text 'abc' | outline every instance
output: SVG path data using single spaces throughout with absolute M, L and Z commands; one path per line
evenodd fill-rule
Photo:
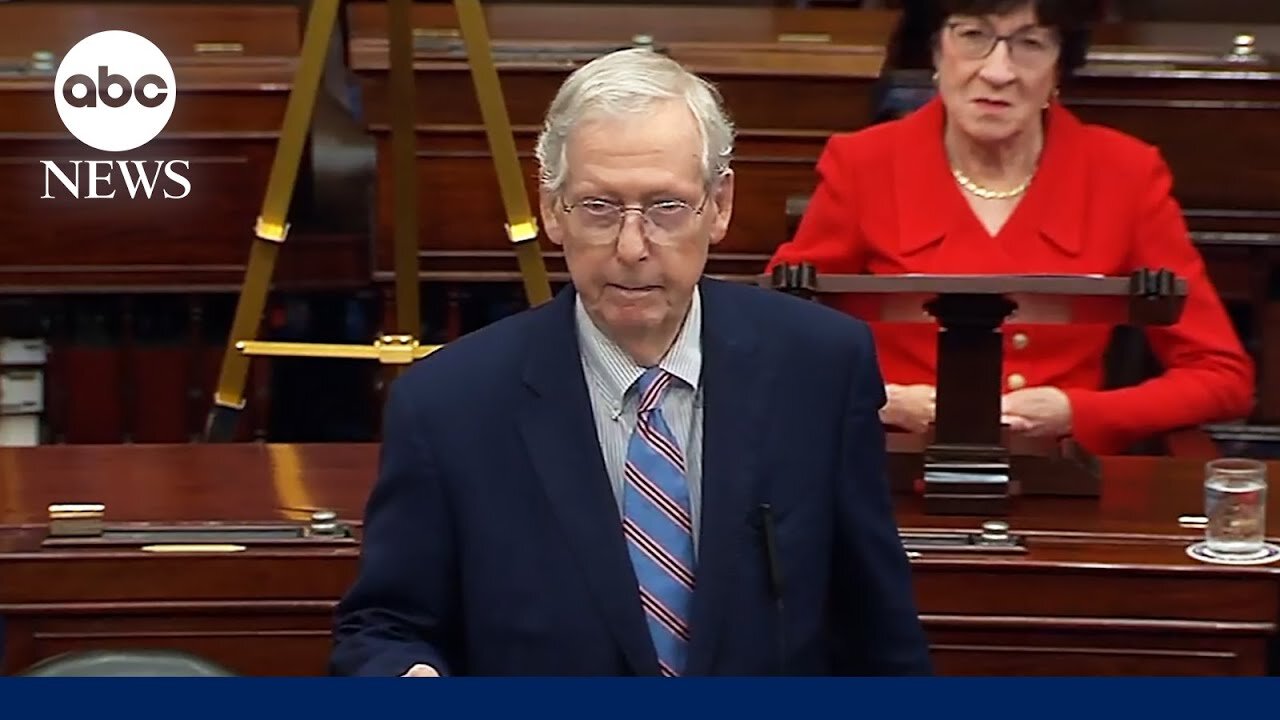
M 117 108 L 125 107 L 132 99 L 145 108 L 159 108 L 168 98 L 168 86 L 163 78 L 154 74 L 145 74 L 132 84 L 125 76 L 111 73 L 106 66 L 98 66 L 97 81 L 84 74 L 76 74 L 68 77 L 61 90 L 63 98 L 70 106 L 77 108 L 96 107 L 99 100 L 108 107 Z M 119 88 L 120 92 L 115 96 L 111 95 L 112 88 Z M 83 89 L 83 95 L 77 95 L 77 89 Z M 150 94 L 147 89 L 155 89 Z

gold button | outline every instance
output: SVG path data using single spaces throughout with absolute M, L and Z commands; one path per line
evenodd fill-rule
M 1024 376 L 1017 373 L 1013 373 L 1008 377 L 1007 382 L 1009 388 L 1015 390 L 1022 389 L 1026 384 L 1026 380 Z
M 1029 338 L 1025 333 L 1019 332 L 1012 335 L 1012 344 L 1014 349 L 1021 350 L 1026 348 L 1029 344 Z

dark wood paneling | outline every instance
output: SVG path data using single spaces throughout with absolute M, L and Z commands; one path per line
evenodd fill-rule
M 423 230 L 422 274 L 438 279 L 453 270 L 452 278 L 477 278 L 489 272 L 485 279 L 517 279 L 519 274 L 514 254 L 510 251 L 503 225 L 504 212 L 491 157 L 486 150 L 475 146 L 484 142 L 481 129 L 466 139 L 452 134 L 421 132 L 419 150 L 417 180 L 424 202 L 419 209 Z M 738 146 L 735 221 L 732 231 L 715 247 L 709 273 L 749 275 L 760 271 L 769 256 L 760 250 L 777 245 L 773 239 L 786 234 L 786 216 L 769 198 L 782 198 L 810 188 L 815 180 L 813 166 L 816 156 L 806 159 L 804 153 L 815 152 L 816 138 L 807 143 L 802 139 L 781 136 L 772 138 L 745 138 Z M 379 186 L 387 191 L 379 194 L 379 236 L 388 240 L 378 244 L 375 267 L 389 279 L 393 265 L 391 245 L 392 217 L 389 137 L 379 154 Z M 532 156 L 533 133 L 523 132 L 517 136 L 525 177 L 536 178 L 536 164 Z M 544 237 L 540 240 L 545 254 L 558 256 L 558 250 Z M 532 207 L 537 207 L 536 183 L 530 181 L 528 193 Z
M 822 36 L 836 43 L 877 45 L 893 30 L 898 16 L 896 12 L 867 13 L 864 21 L 851 24 L 846 9 L 813 8 L 798 12 L 792 3 L 759 3 L 726 7 L 729 3 L 625 3 L 628 12 L 619 12 L 618 4 L 586 2 L 571 5 L 553 2 L 488 3 L 485 8 L 489 35 L 496 40 L 514 39 L 629 42 L 637 34 L 648 34 L 660 44 L 711 41 L 719 43 L 772 42 L 782 35 Z M 377 38 L 386 26 L 385 3 L 353 1 L 347 4 L 353 38 Z M 414 28 L 435 34 L 456 32 L 457 24 L 452 2 L 414 3 Z
M 1083 119 L 1125 132 L 1158 146 L 1176 176 L 1176 196 L 1190 211 L 1251 210 L 1266 213 L 1273 223 L 1280 225 L 1274 197 L 1280 189 L 1280 161 L 1263 150 L 1270 146 L 1270 132 L 1280 121 L 1280 73 L 1264 79 L 1238 80 L 1215 76 L 1204 80 L 1168 79 L 1137 74 L 1125 77 L 1083 76 L 1063 91 L 1064 102 Z
M 7 230 L 0 242 L 0 292 L 85 292 L 130 290 L 239 289 L 296 69 L 301 37 L 300 12 L 294 3 L 274 4 L 173 4 L 27 3 L 0 6 L 0 34 L 0 65 L 24 67 L 35 51 L 50 51 L 58 58 L 79 39 L 108 27 L 125 27 L 152 40 L 169 56 L 179 86 L 172 116 L 164 131 L 149 144 L 124 154 L 101 153 L 83 145 L 66 131 L 53 105 L 53 74 L 29 69 L 0 72 L 0 181 L 8 190 L 0 201 L 0 221 Z M 296 227 L 276 278 L 281 285 L 341 287 L 368 280 L 366 240 L 353 232 L 314 232 L 298 214 L 307 204 L 312 165 L 305 153 L 290 218 Z M 111 184 L 117 195 L 103 199 L 76 198 L 53 178 L 46 199 L 46 174 L 40 160 L 56 161 L 70 175 L 73 161 L 106 160 L 152 163 L 179 160 L 190 164 L 175 168 L 191 182 L 187 197 L 164 199 L 162 189 L 180 194 L 181 186 L 163 179 L 152 198 L 130 196 L 118 174 Z M 210 51 L 207 43 L 221 44 L 222 52 Z
M 12 28 L 0 34 L 0 56 L 27 58 L 34 52 L 44 50 L 61 55 L 86 36 L 106 29 L 123 28 L 147 37 L 170 58 L 196 55 L 196 44 L 237 42 L 243 46 L 243 55 L 254 57 L 281 57 L 295 54 L 298 47 L 299 14 L 294 4 L 288 2 L 222 3 L 144 2 L 135 3 L 69 2 L 44 3 L 24 2 L 0 9 L 1 26 Z
M 593 53 L 629 44 L 634 34 L 647 34 L 670 55 L 718 85 L 738 130 L 736 219 L 727 239 L 716 250 L 730 259 L 712 259 L 711 274 L 750 276 L 761 268 L 771 250 L 786 237 L 785 197 L 811 190 L 815 179 L 812 167 L 831 132 L 865 126 L 872 114 L 872 94 L 896 13 L 825 10 L 637 7 L 621 15 L 615 8 L 580 6 L 569 9 L 546 5 L 499 5 L 486 8 L 497 64 L 531 202 L 537 203 L 536 168 L 531 151 L 548 105 L 567 74 Z M 505 217 L 471 78 L 463 57 L 440 47 L 438 37 L 457 32 L 451 6 L 415 6 L 414 25 L 419 34 L 416 89 L 421 276 L 434 279 L 511 280 L 520 277 L 504 234 Z M 365 119 L 379 146 L 374 275 L 388 280 L 392 272 L 391 230 L 392 216 L 385 7 L 379 3 L 351 3 L 348 50 L 352 69 L 360 76 L 366 99 Z M 529 52 L 538 48 L 574 51 L 578 58 L 561 62 L 530 59 Z M 573 13 L 574 23 L 563 23 L 564 13 Z M 785 40 L 796 33 L 808 40 Z
M 7 618 L 17 628 L 15 634 L 29 636 L 23 645 L 28 652 L 44 659 L 64 652 L 103 649 L 166 649 L 195 653 L 240 674 L 262 676 L 310 676 L 326 674 L 326 659 L 331 640 L 332 603 L 311 601 L 279 602 L 243 602 L 231 606 L 208 603 L 166 604 L 117 604 L 42 606 L 36 614 L 27 615 L 18 609 Z M 268 642 L 271 653 L 246 653 L 244 647 Z
M 1165 676 L 1256 675 L 1265 673 L 1269 631 L 1238 637 L 1228 635 L 1220 628 L 1164 628 L 1149 632 L 1097 631 L 1001 631 L 981 630 L 964 631 L 939 628 L 929 622 L 932 654 L 938 674 L 961 676 Z
M 922 560 L 919 564 L 930 569 L 916 581 L 921 597 L 931 600 L 921 608 L 921 613 L 1058 616 L 1081 618 L 1177 619 L 1242 622 L 1267 616 L 1280 606 L 1272 579 L 1231 579 L 1219 577 L 1188 578 L 1175 572 L 1155 573 L 1140 560 L 1130 560 L 1131 572 L 1124 575 L 1115 570 L 1073 569 L 1064 558 L 1047 567 L 1020 567 L 1015 570 L 977 568 L 972 565 L 950 566 L 944 561 Z M 1105 542 L 1095 540 L 1078 554 L 1088 558 L 1109 560 Z M 1081 592 L 1081 588 L 1105 586 L 1106 593 Z M 985 589 L 979 593 L 972 588 L 975 583 Z M 1149 548 L 1143 547 L 1138 550 L 1150 556 Z M 1152 596 L 1160 597 L 1160 603 L 1152 603 Z
M 1266 382 L 1261 385 L 1259 405 L 1270 419 L 1280 422 L 1280 298 L 1272 298 L 1264 305 L 1259 322 L 1268 329 L 1262 336 L 1259 364 Z
M 8 653 L 4 670 L 10 673 L 61 650 L 107 647 L 164 647 L 199 652 L 248 674 L 322 673 L 329 647 L 325 633 L 331 607 L 356 575 L 359 548 L 354 544 L 302 542 L 288 547 L 249 543 L 243 552 L 204 555 L 151 553 L 134 548 L 41 547 L 45 509 L 50 502 L 104 501 L 109 521 L 304 522 L 313 508 L 332 508 L 358 532 L 365 499 L 376 473 L 377 445 L 232 445 L 0 448 L 0 612 L 6 616 Z M 1014 503 L 1010 530 L 1028 538 L 1023 554 L 926 551 L 912 558 L 917 598 L 939 670 L 944 674 L 1137 675 L 1266 674 L 1280 616 L 1280 568 L 1199 565 L 1184 550 L 1203 531 L 1178 525 L 1178 516 L 1202 512 L 1201 463 L 1155 458 L 1105 458 L 1102 496 L 1098 499 L 1024 498 Z M 927 516 L 918 497 L 898 496 L 898 523 L 907 532 L 975 529 L 982 518 Z M 1268 515 L 1280 515 L 1280 497 L 1272 494 Z
M 1211 4 L 1203 0 L 1108 0 L 1107 5 L 1111 12 L 1122 18 L 1141 20 L 1189 20 L 1193 22 L 1220 22 L 1233 19 L 1237 27 L 1248 28 L 1250 22 L 1280 22 L 1280 6 L 1273 3 L 1261 3 L 1257 0 L 1213 0 Z

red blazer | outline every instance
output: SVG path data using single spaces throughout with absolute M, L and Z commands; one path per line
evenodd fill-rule
M 1095 273 L 1123 276 L 1140 267 L 1166 268 L 1187 279 L 1190 291 L 1182 319 L 1174 326 L 1148 329 L 1149 342 L 1165 369 L 1162 375 L 1136 386 L 1103 392 L 1103 356 L 1112 327 L 1007 324 L 1004 339 L 1006 389 L 1054 385 L 1067 392 L 1072 406 L 1074 435 L 1085 448 L 1100 454 L 1119 452 L 1140 440 L 1181 427 L 1248 416 L 1254 403 L 1254 368 L 1224 310 L 1171 194 L 1172 176 L 1157 149 L 1111 129 L 1084 124 L 1056 102 L 1048 110 L 1045 146 L 1038 175 L 1001 231 L 992 238 L 973 213 L 951 175 L 942 140 L 945 110 L 937 98 L 903 119 L 832 137 L 818 162 L 819 184 L 794 239 L 780 246 L 770 264 L 807 262 L 828 273 Z M 872 322 L 886 383 L 935 383 L 936 326 L 896 325 Z M 832 296 L 829 303 L 853 313 L 849 302 Z

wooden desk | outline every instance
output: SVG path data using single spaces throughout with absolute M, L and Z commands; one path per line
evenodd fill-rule
M 189 649 L 247 674 L 317 675 L 326 673 L 332 605 L 355 577 L 358 548 L 350 546 L 251 547 L 243 553 L 171 555 L 129 550 L 41 549 L 48 504 L 69 501 L 105 502 L 109 518 L 142 521 L 308 522 L 311 508 L 331 508 L 345 519 L 360 518 L 376 456 L 376 446 L 273 446 L 239 444 L 163 446 L 71 446 L 0 450 L 0 614 L 6 618 L 7 650 L 0 672 L 13 673 L 39 659 L 74 648 L 143 647 Z
M 297 2 L 190 2 L 80 2 L 0 4 L 0 194 L 0 297 L 19 309 L 0 313 L 0 336 L 44 337 L 52 349 L 47 375 L 47 443 L 183 442 L 202 430 L 245 270 L 300 51 L 302 16 Z M 367 209 L 352 188 L 367 186 L 372 174 L 372 146 L 364 154 L 342 124 L 342 112 L 322 94 L 309 134 L 289 217 L 291 229 L 273 278 L 275 289 L 296 291 L 353 289 L 368 283 Z M 169 59 L 177 79 L 176 101 L 167 127 L 151 142 L 125 154 L 102 153 L 82 144 L 66 130 L 54 106 L 54 68 L 69 49 L 92 32 L 123 27 L 152 40 Z M 130 195 L 117 173 L 109 186 L 115 197 L 75 199 L 56 178 L 46 182 L 43 159 L 71 172 L 71 161 L 105 160 L 129 162 L 188 161 L 189 194 L 179 199 L 164 199 L 162 189 L 178 190 L 163 181 L 151 198 Z M 256 363 L 240 439 L 260 438 L 268 427 L 267 363 Z M 33 60 L 40 51 L 53 54 L 48 68 Z M 87 195 L 87 177 L 81 177 L 80 194 Z
M 1028 537 L 1025 555 L 979 556 L 927 552 L 913 559 L 920 609 L 930 633 L 936 664 L 945 674 L 1100 675 L 1262 674 L 1278 670 L 1270 656 L 1274 651 L 1280 605 L 1280 566 L 1240 568 L 1204 565 L 1187 557 L 1185 547 L 1203 536 L 1203 530 L 1181 527 L 1178 517 L 1203 514 L 1201 463 L 1143 457 L 1105 458 L 1104 490 L 1101 499 L 1020 498 L 1009 518 L 1010 532 Z M 977 528 L 982 520 L 925 516 L 917 498 L 900 498 L 898 517 L 905 532 Z M 1275 478 L 1280 464 L 1272 464 L 1269 477 Z M 1268 510 L 1280 507 L 1273 493 Z
M 8 650 L 1 670 L 10 674 L 57 652 L 78 648 L 159 647 L 187 649 L 252 674 L 312 674 L 325 672 L 331 608 L 356 573 L 357 549 L 352 546 L 249 547 L 245 552 L 202 555 L 156 554 L 137 550 L 41 549 L 46 509 L 51 502 L 105 502 L 109 520 L 306 522 L 311 509 L 330 508 L 351 522 L 359 518 L 376 466 L 376 445 L 0 448 L 0 614 L 5 617 Z M 1179 527 L 1177 517 L 1201 512 L 1200 466 L 1165 459 L 1118 458 L 1106 460 L 1105 491 L 1100 501 L 1056 500 L 1019 501 L 1009 519 L 1012 531 L 1029 536 L 1026 554 L 926 552 L 913 559 L 919 602 L 941 674 L 1263 674 L 1278 669 L 1270 659 L 1280 615 L 1280 566 L 1229 569 L 1190 561 L 1183 550 L 1201 531 Z M 982 519 L 923 516 L 917 500 L 899 497 L 899 520 L 906 533 L 977 528 Z M 1273 492 L 1269 516 L 1280 517 L 1280 501 Z
M 732 229 L 710 258 L 711 272 L 746 278 L 758 273 L 786 232 L 785 197 L 812 190 L 816 159 L 831 132 L 864 126 L 871 116 L 872 94 L 897 17 L 893 11 L 635 5 L 620 13 L 616 6 L 521 4 L 487 5 L 486 16 L 495 58 L 531 202 L 537 208 L 536 165 L 531 151 L 551 100 L 567 74 L 596 55 L 632 45 L 637 35 L 649 35 L 654 45 L 717 84 L 738 127 L 736 216 Z M 515 257 L 506 238 L 497 182 L 452 5 L 414 5 L 414 12 L 421 278 L 460 281 L 511 281 L 519 278 Z M 354 1 L 348 7 L 348 52 L 351 69 L 360 79 L 366 100 L 365 122 L 379 144 L 374 276 L 386 282 L 391 276 L 391 178 L 386 4 Z M 553 246 L 543 239 L 543 250 L 554 277 L 563 277 L 563 262 Z
M 6 229 L 0 243 L 0 293 L 239 290 L 297 62 L 301 38 L 301 18 L 296 4 L 220 4 L 158 3 L 138 5 L 92 2 L 0 5 L 0 155 L 0 224 Z M 102 29 L 123 27 L 147 37 L 165 53 L 173 67 L 178 87 L 172 118 L 156 140 L 125 154 L 102 153 L 82 144 L 65 129 L 53 101 L 54 72 L 33 66 L 33 53 L 53 52 L 55 64 L 79 40 Z M 108 199 L 76 199 L 54 179 L 45 200 L 45 171 L 39 160 L 55 160 L 69 173 L 72 160 L 189 161 L 190 193 L 181 199 L 164 199 L 159 188 L 152 199 L 131 196 L 117 175 L 111 184 L 116 196 Z M 296 287 L 349 286 L 367 278 L 361 271 L 363 250 L 356 236 L 299 232 L 292 235 L 276 279 Z M 305 164 L 295 206 L 304 208 L 310 164 Z M 181 191 L 161 178 L 160 188 Z

